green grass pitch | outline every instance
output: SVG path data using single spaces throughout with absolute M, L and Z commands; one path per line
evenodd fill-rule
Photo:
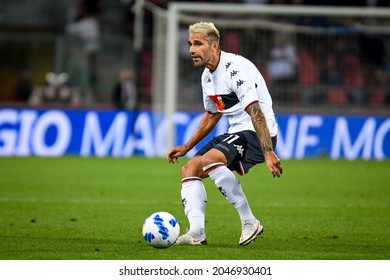
M 264 164 L 255 167 L 245 176 L 239 177 L 253 211 L 266 228 L 263 236 L 244 248 L 238 245 L 241 229 L 239 220 L 234 208 L 222 197 L 209 178 L 205 180 L 208 197 L 206 220 L 207 246 L 173 246 L 167 249 L 156 249 L 147 245 L 142 236 L 141 229 L 144 219 L 153 212 L 162 210 L 170 212 L 176 216 L 183 232 L 189 226 L 181 205 L 179 171 L 186 159 L 181 159 L 180 164 L 170 165 L 164 159 L 130 158 L 90 158 L 72 157 L 50 158 L 24 157 L 0 157 L 0 259 L 5 260 L 169 260 L 215 260 L 230 259 L 244 260 L 390 260 L 390 161 L 353 161 L 321 159 L 283 160 L 284 173 L 281 178 L 273 178 Z

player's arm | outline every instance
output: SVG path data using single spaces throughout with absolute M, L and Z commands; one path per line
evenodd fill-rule
M 230 88 L 234 89 L 239 99 L 242 103 L 246 111 L 250 116 L 258 138 L 260 143 L 260 146 L 264 156 L 265 162 L 270 172 L 275 176 L 280 177 L 282 170 L 279 159 L 273 150 L 273 146 L 272 141 L 265 117 L 261 109 L 255 92 L 256 84 L 253 80 L 253 75 L 247 71 L 250 71 L 250 67 L 244 64 L 240 64 L 239 60 L 235 66 L 236 74 L 230 80 Z
M 167 153 L 166 157 L 169 163 L 177 162 L 179 157 L 184 156 L 189 151 L 206 136 L 209 134 L 216 125 L 220 119 L 222 115 L 221 113 L 213 113 L 206 111 L 203 116 L 201 120 L 197 129 L 188 141 L 184 145 L 174 147 Z
M 265 117 L 260 107 L 258 102 L 251 103 L 246 109 L 247 113 L 251 116 L 252 122 L 259 140 L 261 149 L 262 149 L 267 167 L 273 175 L 279 177 L 282 173 L 282 168 L 280 164 L 280 160 L 274 152 L 271 137 L 267 125 Z

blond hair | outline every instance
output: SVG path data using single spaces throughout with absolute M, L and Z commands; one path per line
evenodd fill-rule
M 192 25 L 190 25 L 188 30 L 190 34 L 201 33 L 205 35 L 205 39 L 210 43 L 215 41 L 219 42 L 220 36 L 220 34 L 218 30 L 212 22 L 199 22 Z

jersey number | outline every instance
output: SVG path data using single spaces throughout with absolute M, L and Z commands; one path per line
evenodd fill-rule
M 229 143 L 230 144 L 239 138 L 240 136 L 235 134 L 231 134 L 233 135 L 230 135 L 226 138 L 222 141 Z

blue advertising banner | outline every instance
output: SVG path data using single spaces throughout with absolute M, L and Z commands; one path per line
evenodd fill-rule
M 157 157 L 164 156 L 167 149 L 165 142 L 166 128 L 166 122 L 163 116 L 147 111 L 136 112 L 103 110 L 95 111 L 88 110 L 26 109 L 2 108 L 0 112 L 0 156 L 60 156 L 64 155 L 129 157 L 135 155 L 139 155 L 147 157 Z M 277 153 L 281 159 L 299 159 L 310 157 L 327 156 L 334 159 L 371 159 L 382 160 L 390 158 L 390 117 L 344 116 L 300 115 L 278 115 L 277 120 L 279 127 Z M 175 146 L 186 142 L 198 126 L 202 113 L 184 112 L 177 112 L 174 117 L 176 133 Z M 203 144 L 213 136 L 226 131 L 228 125 L 226 119 L 222 119 L 210 135 L 195 147 L 187 156 L 192 156 Z

